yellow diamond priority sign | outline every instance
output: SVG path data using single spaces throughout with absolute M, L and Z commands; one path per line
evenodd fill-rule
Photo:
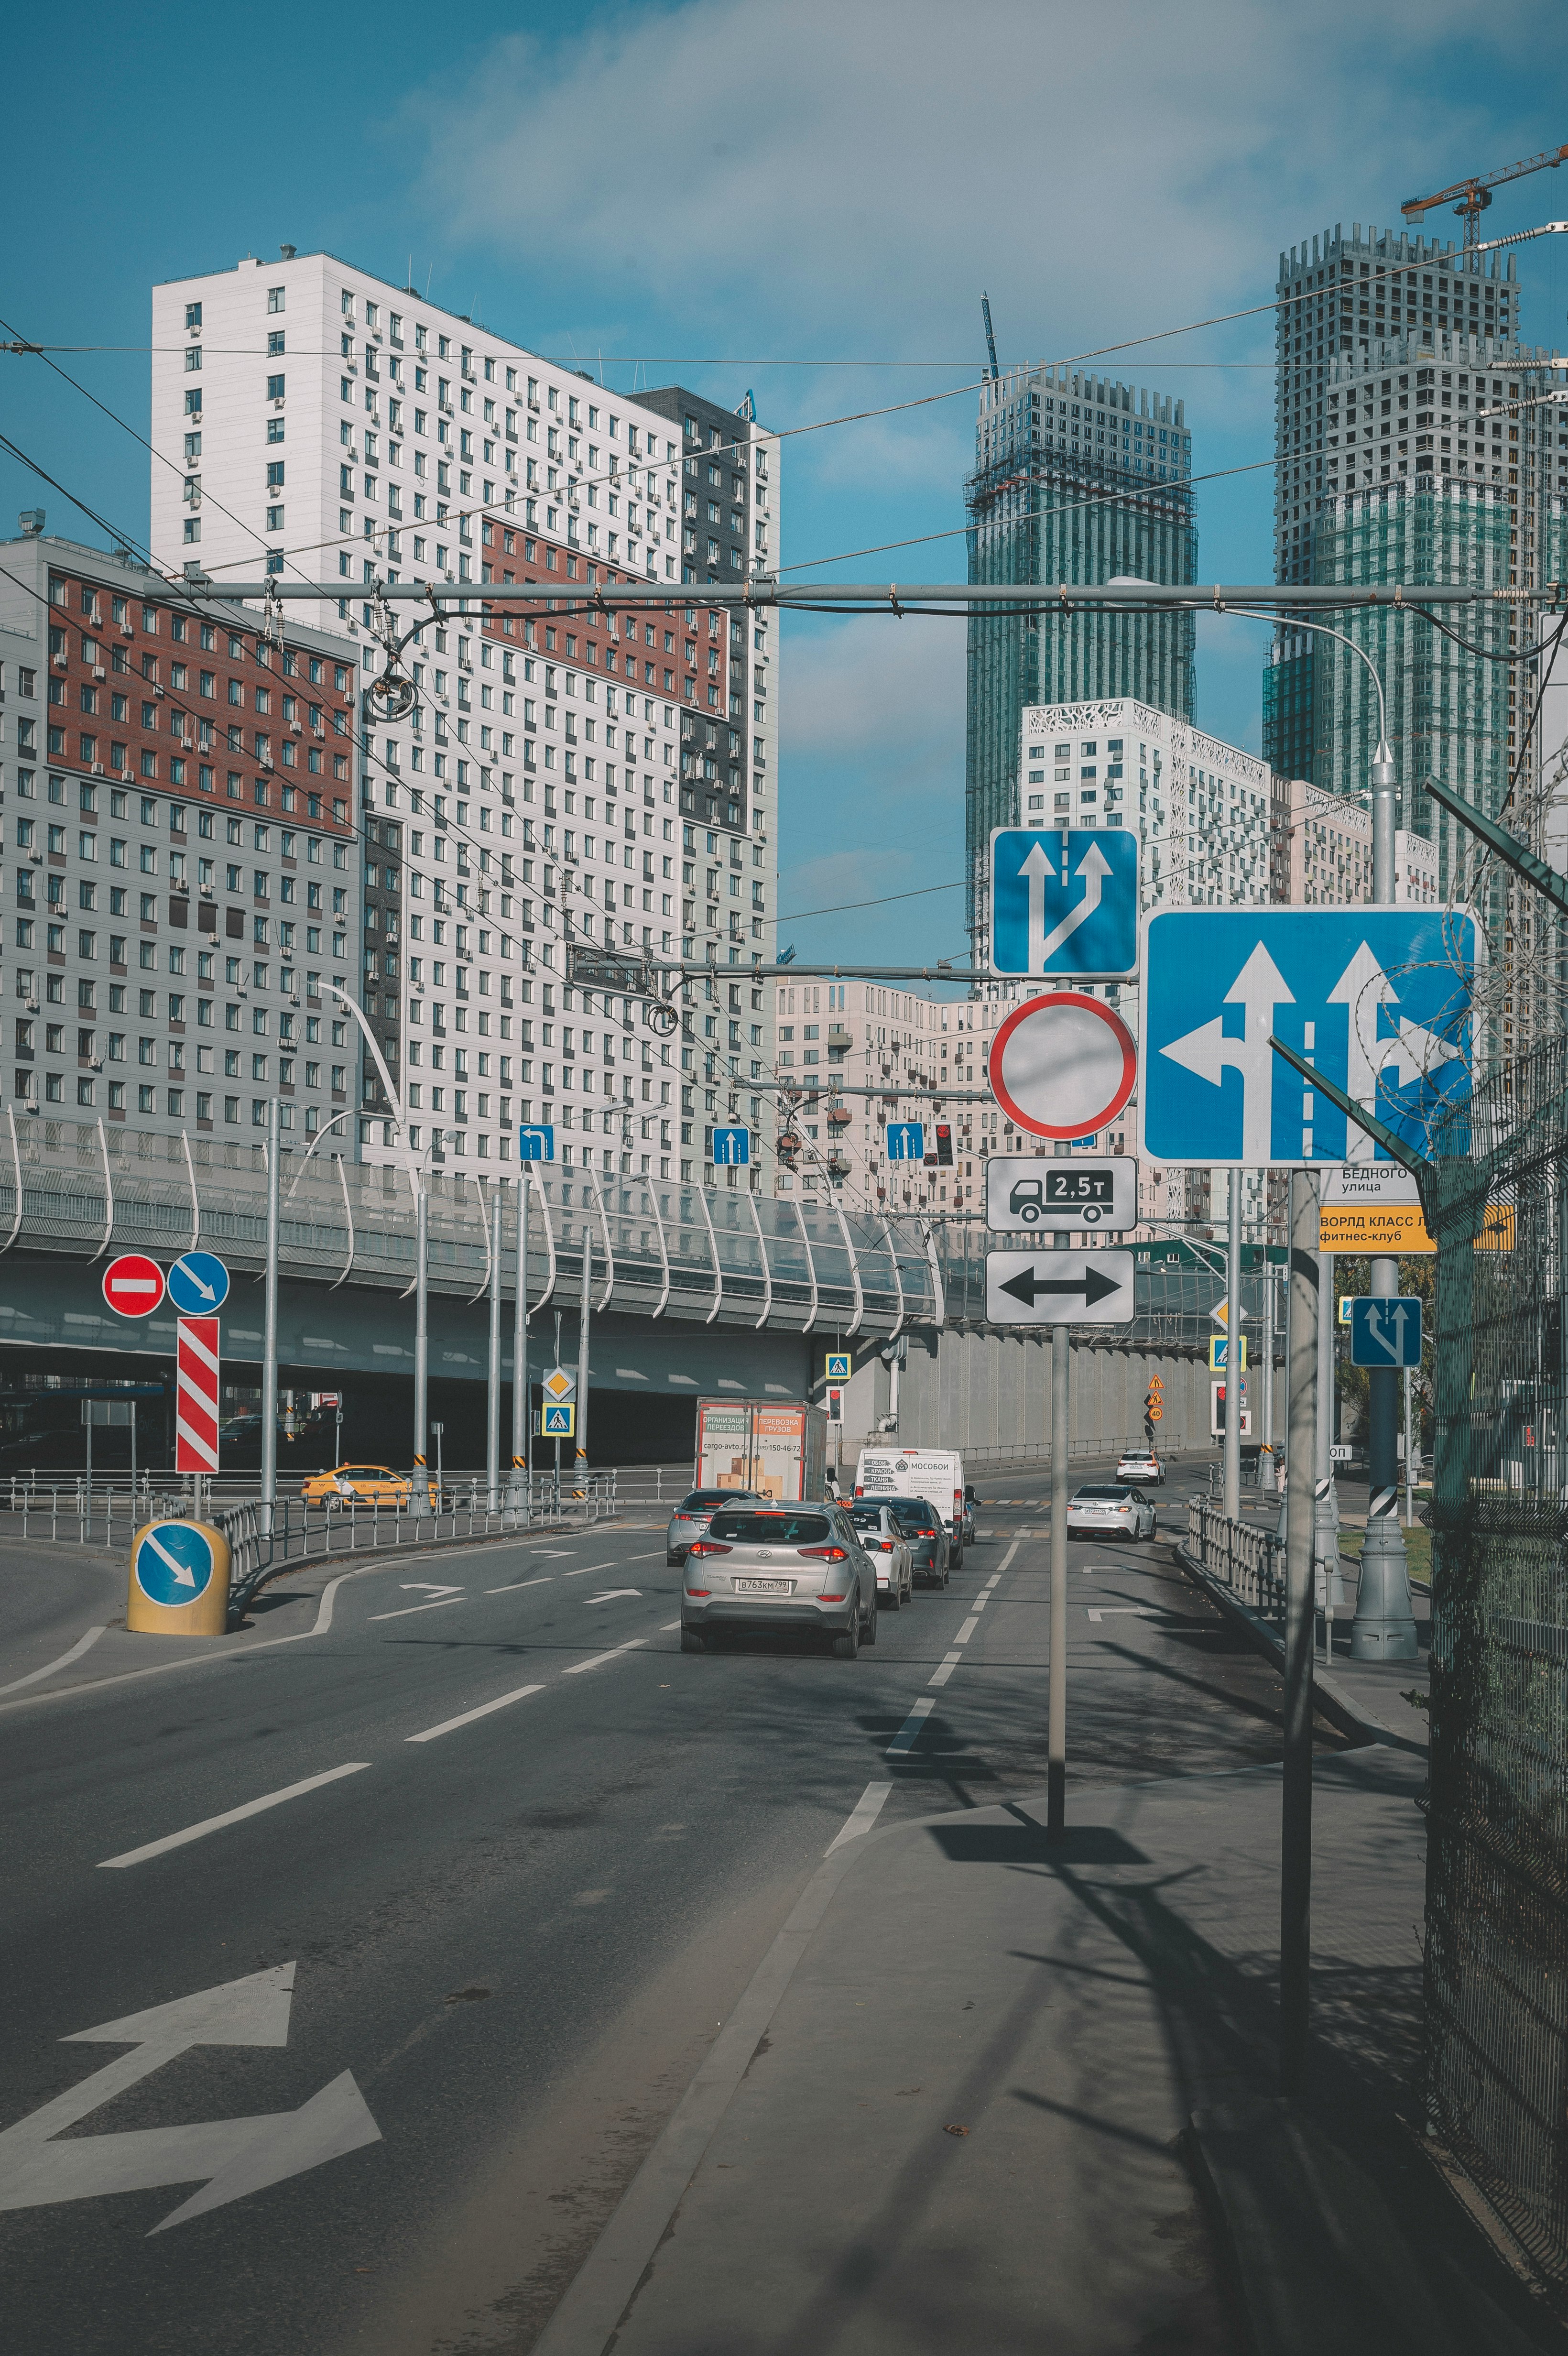
M 574 1398 L 577 1386 L 574 1375 L 558 1365 L 546 1374 L 542 1379 L 541 1387 L 546 1399 L 557 1405 L 565 1405 Z

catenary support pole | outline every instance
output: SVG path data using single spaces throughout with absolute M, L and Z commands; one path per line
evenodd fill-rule
M 593 1250 L 590 1186 L 583 1185 L 583 1211 L 579 1359 L 576 1403 L 575 1469 L 586 1494 L 591 1302 Z
M 491 1283 L 486 1416 L 486 1511 L 498 1512 L 500 1503 L 501 1344 L 502 1322 L 502 1224 L 503 1187 L 498 1181 L 492 1187 L 490 1212 L 490 1247 Z
M 1261 1373 L 1261 1400 L 1262 1431 L 1259 1462 L 1259 1486 L 1273 1492 L 1277 1489 L 1277 1460 L 1275 1448 L 1275 1284 L 1274 1266 L 1267 1257 L 1268 1247 L 1265 1240 L 1264 1263 L 1263 1359 Z
M 1241 1301 L 1243 1171 L 1233 1167 L 1229 1173 L 1227 1276 L 1228 1318 L 1226 1332 L 1226 1413 L 1222 1451 L 1224 1515 L 1232 1521 L 1240 1518 L 1242 1409 L 1244 1384 L 1242 1305 Z
M 1350 1648 L 1353 1659 L 1415 1660 L 1419 1651 L 1409 1588 L 1406 1547 L 1398 1515 L 1399 1371 L 1392 1366 L 1368 1369 L 1369 1504 Z M 1373 902 L 1391 905 L 1396 898 L 1395 837 L 1397 798 L 1394 766 L 1386 744 L 1380 744 L 1371 769 L 1372 799 Z M 1380 1256 L 1371 1261 L 1369 1290 L 1373 1298 L 1397 1297 L 1400 1268 L 1396 1257 Z M 1351 1010 L 1351 1019 L 1376 1023 L 1375 1009 Z
M 1316 1585 L 1327 1612 L 1331 1612 L 1338 1599 L 1339 1516 L 1332 1459 L 1337 1391 L 1335 1348 L 1334 1258 L 1316 1251 L 1317 1235 L 1312 1237 L 1319 1284 L 1320 1311 L 1316 1328 L 1316 1424 L 1313 1462 L 1315 1503 L 1313 1556 Z
M 1067 1695 L 1067 1625 L 1069 1458 L 1071 1440 L 1071 1331 L 1065 1323 L 1051 1328 L 1051 1615 L 1048 1689 L 1048 1836 L 1065 1834 L 1065 1800 Z M 1056 1248 L 1072 1248 L 1072 1234 L 1058 1231 L 1053 1238 Z M 1057 1157 L 1067 1156 L 1069 1145 L 1057 1141 Z
M 277 1335 L 281 1158 L 279 1098 L 269 1099 L 267 1140 L 267 1228 L 265 1269 L 261 1417 L 261 1518 L 263 1533 L 271 1537 L 273 1526 L 277 1473 Z
M 526 1505 L 528 1483 L 529 1387 L 528 1366 L 528 1271 L 529 1179 L 527 1165 L 519 1161 L 517 1211 L 517 1263 L 514 1306 L 512 1455 L 512 1503 Z
M 1309 2007 L 1314 1633 L 1314 1504 L 1318 1364 L 1317 1333 L 1321 1310 L 1317 1243 L 1318 1187 L 1316 1173 L 1297 1169 L 1291 1176 L 1287 1386 L 1287 1472 L 1280 1963 L 1280 2073 L 1283 2092 L 1298 2095 L 1305 2087 Z
M 424 1172 L 414 1173 L 416 1194 L 416 1318 L 413 1419 L 413 1479 L 411 1484 L 410 1509 L 411 1515 L 421 1518 L 430 1511 L 428 1464 L 428 1254 L 429 1236 L 428 1187 Z

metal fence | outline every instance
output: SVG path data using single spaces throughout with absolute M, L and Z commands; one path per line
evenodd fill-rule
M 1188 1547 L 1207 1572 L 1225 1585 L 1238 1601 L 1265 1619 L 1283 1619 L 1285 1609 L 1285 1546 L 1270 1532 L 1232 1520 L 1202 1499 L 1192 1499 L 1188 1505 Z
M 1435 1469 L 1428 1519 L 1434 1536 L 1425 1975 L 1426 2096 L 1429 2127 L 1452 2151 L 1560 2300 L 1568 2305 L 1568 1456 L 1564 1452 L 1563 1289 L 1568 1226 L 1568 1045 L 1559 1040 L 1508 1065 L 1477 1089 L 1467 1118 L 1451 1120 L 1424 1183 L 1427 1219 L 1436 1239 Z

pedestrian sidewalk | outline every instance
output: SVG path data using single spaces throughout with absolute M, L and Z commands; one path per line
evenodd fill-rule
M 764 2003 L 730 2023 L 746 2040 L 727 2087 L 697 2083 L 539 2345 L 544 2356 L 775 2356 L 1127 2355 L 1128 2351 L 1335 2351 L 1335 2356 L 1502 2356 L 1549 2344 L 1529 2300 L 1416 2148 L 1424 1837 L 1420 1759 L 1382 1746 L 1318 1758 L 1315 1791 L 1313 2094 L 1298 2106 L 1274 2101 L 1280 1802 L 1277 1768 L 1071 1792 L 1067 1840 L 1047 1841 L 1042 1795 L 898 1826 L 831 1855 L 780 1943 Z

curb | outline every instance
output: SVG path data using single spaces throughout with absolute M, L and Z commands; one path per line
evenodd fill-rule
M 1425 1746 L 1391 1728 L 1349 1693 L 1341 1684 L 1315 1663 L 1313 1676 L 1314 1701 L 1324 1716 L 1360 1745 L 1382 1744 L 1425 1759 Z M 1171 1547 L 1174 1558 L 1252 1644 L 1283 1674 L 1285 1664 L 1284 1644 L 1265 1622 L 1243 1604 L 1192 1556 L 1179 1541 Z

